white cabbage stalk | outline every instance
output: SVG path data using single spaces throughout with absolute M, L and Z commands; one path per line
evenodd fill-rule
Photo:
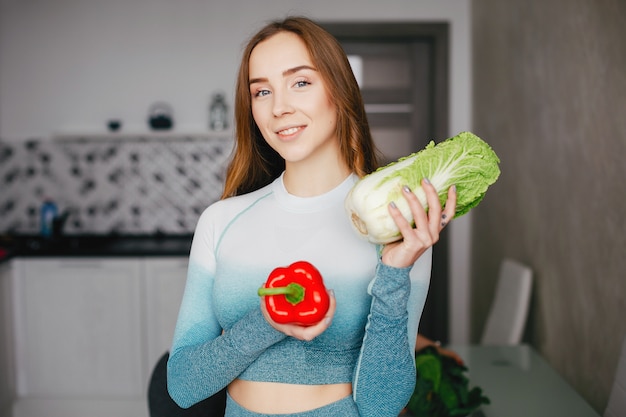
M 353 227 L 359 234 L 373 243 L 382 244 L 399 240 L 402 236 L 388 210 L 388 205 L 393 201 L 407 220 L 413 224 L 413 218 L 407 201 L 402 195 L 402 186 L 408 186 L 417 197 L 424 208 L 428 209 L 426 197 L 421 185 L 422 178 L 428 178 L 437 191 L 442 205 L 446 202 L 448 190 L 452 185 L 456 185 L 457 195 L 456 217 L 466 213 L 481 201 L 487 190 L 499 177 L 499 159 L 489 145 L 477 136 L 469 132 L 463 132 L 438 144 L 431 141 L 423 150 L 398 160 L 363 177 L 355 184 L 345 200 L 345 207 Z

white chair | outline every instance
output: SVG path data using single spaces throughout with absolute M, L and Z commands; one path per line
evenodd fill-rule
M 481 345 L 515 345 L 521 342 L 527 318 L 531 294 L 533 273 L 529 267 L 511 259 L 504 259 L 500 266 L 495 294 L 481 339 Z
M 626 335 L 623 341 L 620 355 L 618 361 L 617 369 L 614 380 L 608 403 L 604 413 L 604 417 L 621 417 L 626 416 Z

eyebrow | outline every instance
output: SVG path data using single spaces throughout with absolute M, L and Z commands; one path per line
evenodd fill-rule
M 282 72 L 283 77 L 291 75 L 303 70 L 308 70 L 317 71 L 315 68 L 308 65 L 303 65 L 292 68 L 286 70 Z M 249 85 L 255 84 L 256 83 L 267 82 L 268 80 L 269 79 L 262 77 L 264 78 L 258 78 L 250 79 L 249 81 Z

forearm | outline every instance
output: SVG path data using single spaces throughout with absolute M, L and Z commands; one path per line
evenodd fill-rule
M 179 406 L 186 408 L 211 396 L 226 386 L 247 368 L 265 349 L 285 338 L 285 335 L 272 328 L 263 317 L 259 309 L 254 309 L 245 316 L 230 329 L 217 338 L 200 344 L 183 346 L 170 353 L 167 372 L 168 390 L 170 395 Z
M 372 303 L 360 357 L 355 371 L 354 384 L 354 397 L 362 417 L 382 415 L 398 415 L 408 401 L 414 389 L 415 379 L 414 354 L 407 329 L 409 318 L 407 307 L 411 290 L 409 274 L 410 268 L 396 269 L 379 263 L 375 278 L 370 286 L 369 291 L 372 296 Z M 415 333 L 410 336 L 415 340 Z

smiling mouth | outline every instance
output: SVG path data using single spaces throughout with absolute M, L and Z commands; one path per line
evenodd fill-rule
M 295 134 L 297 132 L 303 128 L 301 127 L 294 127 L 286 129 L 277 132 L 277 134 L 284 136 L 287 136 Z

